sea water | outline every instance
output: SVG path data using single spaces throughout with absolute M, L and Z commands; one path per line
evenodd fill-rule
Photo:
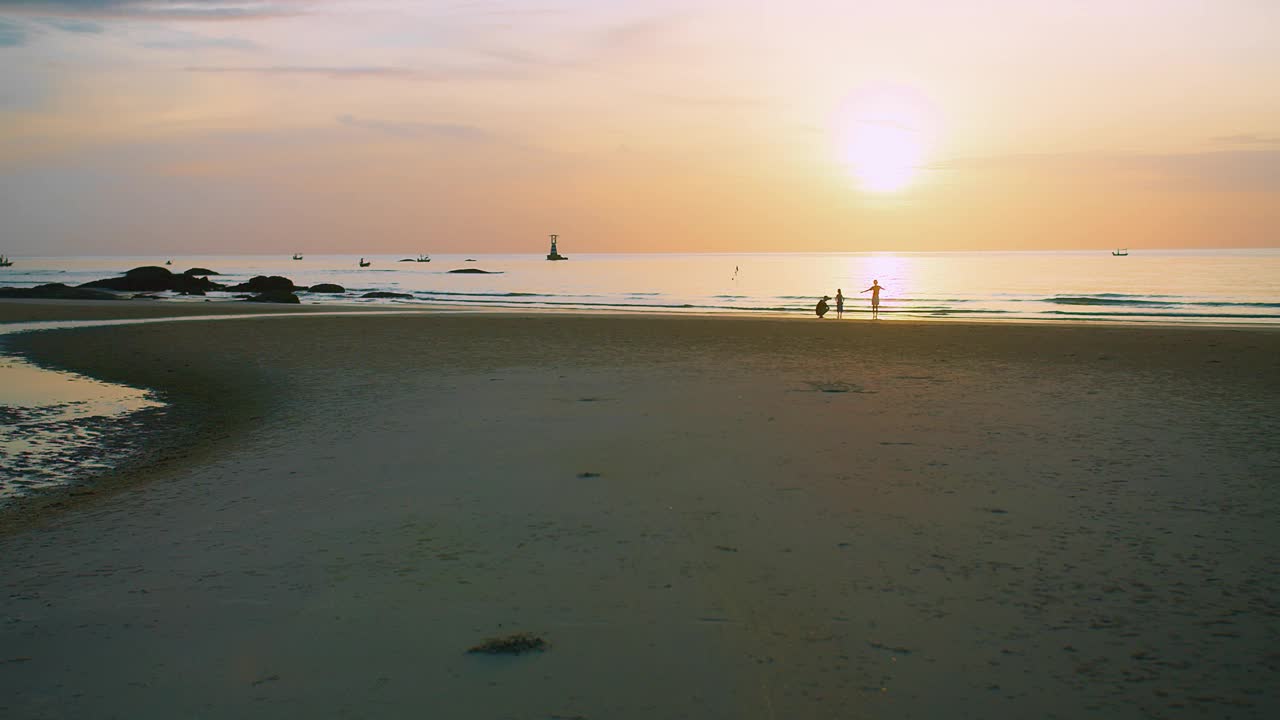
M 1228 250 L 1134 250 L 1127 256 L 1113 256 L 1110 251 L 993 252 L 684 254 L 581 254 L 566 244 L 560 248 L 570 259 L 554 263 L 539 255 L 489 254 L 431 256 L 431 262 L 412 262 L 416 255 L 365 255 L 370 267 L 358 268 L 359 256 L 306 254 L 300 261 L 285 255 L 229 255 L 117 257 L 18 257 L 13 267 L 0 269 L 0 286 L 27 287 L 56 282 L 74 285 L 171 260 L 175 273 L 198 266 L 220 272 L 212 280 L 229 285 L 260 275 L 284 275 L 300 286 L 335 282 L 348 290 L 342 295 L 306 294 L 307 304 L 367 304 L 389 306 L 556 309 L 754 314 L 809 314 L 820 297 L 844 291 L 848 317 L 866 317 L 870 294 L 860 293 L 876 279 L 883 287 L 881 317 L 897 318 L 1263 324 L 1280 323 L 1280 249 Z M 204 298 L 172 298 L 185 302 L 234 300 L 233 293 L 214 293 Z M 404 293 L 408 299 L 364 299 L 359 296 L 376 291 Z M 465 269 L 486 273 L 453 273 Z
M 107 445 L 106 437 L 120 434 L 121 424 L 141 410 L 163 406 L 149 391 L 99 381 L 80 375 L 41 368 L 12 357 L 0 356 L 0 505 L 36 491 L 61 485 L 110 470 L 125 451 L 121 444 Z

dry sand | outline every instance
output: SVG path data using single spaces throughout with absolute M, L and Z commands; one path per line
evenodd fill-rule
M 1249 330 L 661 317 L 424 316 L 265 318 L 46 332 L 9 338 L 10 350 L 101 378 L 157 388 L 175 404 L 170 427 L 156 429 L 161 461 L 97 483 L 98 493 L 55 508 L 28 507 L 0 540 L 0 717 L 714 718 L 1273 717 L 1280 715 L 1280 578 L 1276 574 L 1280 518 L 1280 332 Z M 469 656 L 464 650 L 485 638 L 525 630 L 546 638 L 548 651 L 516 657 Z

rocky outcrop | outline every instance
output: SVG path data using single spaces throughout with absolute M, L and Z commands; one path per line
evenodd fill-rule
M 60 283 L 54 283 L 28 288 L 20 288 L 6 287 L 0 288 L 0 298 L 55 299 L 78 300 L 117 300 L 122 298 L 109 292 L 70 286 Z
M 290 279 L 280 276 L 256 276 L 247 282 L 228 287 L 227 290 L 235 292 L 244 292 L 263 293 L 273 291 L 283 291 L 292 292 L 305 289 L 294 285 Z
M 130 292 L 146 292 L 169 291 L 182 292 L 220 290 L 222 286 L 205 278 L 186 274 L 176 275 L 164 267 L 156 266 L 145 266 L 128 270 L 123 277 L 101 279 L 82 284 L 79 288 L 94 288 Z
M 287 290 L 268 290 L 246 299 L 249 302 L 271 303 L 300 304 L 300 300 L 298 296 Z
M 477 268 L 465 268 L 463 269 L 456 269 L 448 271 L 448 273 L 455 274 L 501 274 L 495 271 L 487 271 Z
M 184 271 L 183 275 L 192 276 L 201 276 L 220 275 L 220 273 L 204 268 L 200 268 L 192 268 Z
M 386 299 L 391 299 L 395 298 L 404 299 L 410 299 L 414 297 L 413 295 L 405 293 L 401 293 L 382 291 L 377 291 L 373 292 L 369 292 L 362 295 L 361 298 Z
M 322 283 L 307 288 L 307 292 L 318 293 L 345 293 L 346 289 L 340 285 L 329 283 Z

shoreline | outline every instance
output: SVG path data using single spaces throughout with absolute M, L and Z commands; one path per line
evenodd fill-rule
M 230 373 L 216 384 L 217 392 L 204 393 L 194 401 L 188 399 L 190 383 L 171 384 L 170 379 L 153 374 L 141 382 L 116 368 L 107 376 L 78 369 L 64 349 L 60 360 L 48 360 L 23 349 L 23 341 L 5 342 L 27 333 L 101 331 L 144 324 L 207 320 L 213 322 L 244 319 L 331 318 L 367 317 L 436 318 L 455 314 L 476 319 L 544 318 L 648 320 L 701 320 L 730 323 L 775 322 L 796 323 L 792 316 L 637 311 L 628 312 L 540 309 L 482 310 L 466 307 L 444 307 L 428 309 L 397 309 L 352 305 L 335 310 L 332 306 L 268 306 L 240 303 L 231 308 L 219 308 L 220 303 L 147 303 L 126 307 L 113 301 L 0 300 L 0 353 L 55 372 L 67 372 L 154 392 L 165 406 L 111 419 L 128 425 L 130 418 L 175 416 L 176 422 L 162 425 L 193 426 L 180 432 L 171 429 L 143 431 L 149 438 L 128 445 L 144 449 L 134 453 L 125 462 L 87 480 L 39 490 L 10 501 L 6 507 L 0 507 L 0 537 L 35 526 L 51 517 L 88 501 L 89 496 L 106 496 L 162 475 L 185 462 L 194 462 L 221 444 L 233 442 L 243 423 L 221 424 L 255 406 L 242 397 L 240 391 L 256 384 L 242 372 Z M 933 320 L 916 318 L 891 320 L 882 325 L 898 327 L 954 325 L 996 329 L 1009 327 L 1157 331 L 1272 333 L 1280 327 L 1245 325 L 1129 323 L 1123 322 L 947 319 Z M 227 407 L 208 428 L 192 412 L 201 402 L 216 409 Z M 43 322 L 80 324 L 5 332 L 6 327 Z M 822 327 L 835 326 L 847 321 L 805 319 Z M 183 442 L 195 443 L 196 452 L 182 450 Z M 14 320 L 28 314 L 40 315 L 38 319 Z M 866 325 L 879 326 L 881 322 L 866 320 Z M 156 453 L 161 457 L 148 459 L 141 456 Z M 849 319 L 852 326 L 861 319 Z
M 25 358 L 105 380 L 161 390 L 219 429 L 110 492 L 80 499 L 0 538 L 0 567 L 14 591 L 0 602 L 0 643 L 27 660 L 0 666 L 0 711 L 159 716 L 146 708 L 258 717 L 381 708 L 394 715 L 428 707 L 448 717 L 544 716 L 641 717 L 1037 716 L 1221 710 L 1262 718 L 1280 708 L 1268 659 L 1278 585 L 1267 559 L 1280 498 L 1269 479 L 1280 466 L 1280 335 L 1255 329 L 935 322 L 799 322 L 794 319 L 472 313 L 275 317 L 271 323 L 155 323 L 7 336 L 5 344 Z M 535 657 L 481 662 L 463 652 L 483 638 L 521 630 L 548 636 L 552 649 Z
M 1236 329 L 1250 331 L 1280 331 L 1280 325 L 1254 322 L 1138 320 L 1120 318 L 1024 318 L 1002 319 L 947 317 L 893 317 L 877 320 L 860 316 L 817 319 L 811 310 L 791 312 L 757 311 L 684 311 L 641 308 L 634 310 L 614 308 L 602 309 L 496 306 L 438 303 L 415 305 L 384 305 L 328 303 L 322 304 L 258 304 L 227 300 L 198 303 L 187 301 L 143 300 L 129 301 L 16 299 L 0 298 L 0 331 L 8 324 L 31 322 L 84 321 L 133 319 L 161 321 L 224 315 L 231 317 L 307 315 L 418 315 L 461 314 L 480 317 L 491 316 L 632 317 L 721 319 L 725 320 L 812 321 L 834 324 L 867 322 L 899 325 L 922 324 L 952 324 L 990 326 L 1075 327 Z M 24 318 L 32 312 L 43 316 L 35 321 Z

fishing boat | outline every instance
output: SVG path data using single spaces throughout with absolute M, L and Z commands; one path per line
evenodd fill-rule
M 428 255 L 420 254 L 415 261 L 420 263 L 429 262 L 431 261 Z
M 1119 249 L 1115 250 L 1111 253 L 1114 256 L 1126 256 L 1129 254 L 1127 248 L 1123 249 Z
M 13 261 L 4 255 L 0 255 L 0 267 L 9 267 L 13 265 Z
M 292 260 L 302 260 L 304 256 L 300 253 L 296 253 L 292 255 Z
M 567 260 L 568 258 L 559 254 L 557 248 L 558 235 L 557 234 L 550 235 L 551 242 L 550 247 L 550 251 L 546 256 L 546 260 L 553 261 Z
M 362 268 L 371 266 L 371 261 L 367 261 L 363 258 L 359 259 L 358 266 Z

